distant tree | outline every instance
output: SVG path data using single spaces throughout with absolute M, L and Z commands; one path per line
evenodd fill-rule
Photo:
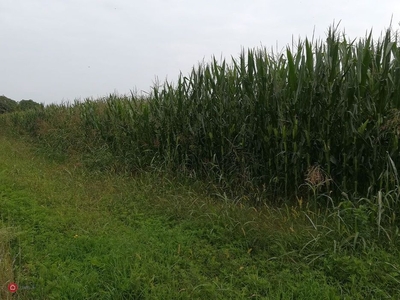
M 18 106 L 18 103 L 15 101 L 6 97 L 7 96 L 2 95 L 1 97 L 0 95 L 0 114 L 6 113 L 8 112 L 12 112 L 16 110 Z
M 23 100 L 19 101 L 18 105 L 18 109 L 22 111 L 28 110 L 31 109 L 35 109 L 42 108 L 43 106 L 43 105 L 36 102 L 30 99 L 28 100 Z

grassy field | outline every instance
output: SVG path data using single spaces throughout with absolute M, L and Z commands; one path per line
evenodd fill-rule
M 133 178 L 87 171 L 72 160 L 61 163 L 44 158 L 33 147 L 22 140 L 0 135 L 0 208 L 2 257 L 9 251 L 9 259 L 3 259 L 0 268 L 9 270 L 12 262 L 12 272 L 1 273 L 1 298 L 10 297 L 6 287 L 12 279 L 21 287 L 13 299 L 296 299 L 331 299 L 400 298 L 400 256 L 397 239 L 379 239 L 368 220 L 366 211 L 349 207 L 316 212 L 307 208 L 307 203 L 299 202 L 297 206 L 271 207 L 252 207 L 209 198 L 200 183 L 183 181 L 158 174 L 144 173 Z

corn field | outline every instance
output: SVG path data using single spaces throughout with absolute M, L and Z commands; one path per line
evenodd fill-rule
M 400 162 L 398 139 L 400 134 L 400 51 L 397 34 L 390 29 L 376 41 L 371 34 L 357 40 L 350 40 L 335 27 L 330 27 L 325 40 L 310 41 L 306 39 L 278 54 L 262 49 L 252 49 L 242 52 L 239 58 L 230 61 L 213 59 L 194 67 L 189 75 L 181 74 L 175 85 L 168 82 L 153 87 L 149 97 L 111 95 L 102 99 L 48 106 L 43 110 L 2 115 L 0 122 L 21 132 L 27 132 L 47 145 L 69 153 L 81 153 L 94 164 L 100 164 L 110 168 L 133 172 L 155 167 L 208 180 L 214 185 L 232 193 L 243 192 L 259 202 L 261 196 L 269 201 L 312 196 L 315 192 L 336 195 L 344 194 L 365 196 L 383 189 L 388 191 L 398 185 L 396 167 Z

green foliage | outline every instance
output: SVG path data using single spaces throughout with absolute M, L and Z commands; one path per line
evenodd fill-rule
M 4 96 L 0 96 L 0 114 L 13 112 L 18 111 L 35 110 L 39 109 L 43 109 L 43 104 L 36 103 L 35 101 L 31 100 L 22 100 L 19 102 L 17 102 L 13 100 L 8 98 L 3 95 Z
M 40 104 L 30 99 L 31 100 L 21 100 L 18 104 L 18 109 L 22 111 L 24 111 L 34 109 L 41 109 L 45 106 L 42 104 Z
M 0 95 L 0 114 L 6 113 L 9 112 L 15 111 L 17 107 L 17 102 L 2 95 L 1 97 Z

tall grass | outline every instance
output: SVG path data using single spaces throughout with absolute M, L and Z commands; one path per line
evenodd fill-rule
M 90 99 L 70 105 L 51 106 L 41 110 L 2 116 L 1 121 L 32 135 L 61 152 L 84 153 L 87 161 L 105 168 L 133 172 L 151 167 L 161 168 L 209 180 L 212 186 L 222 187 L 226 193 L 236 194 L 240 192 L 256 201 L 265 200 L 271 201 L 294 198 L 317 198 L 317 194 L 334 195 L 367 196 L 395 189 L 398 182 L 388 175 L 386 166 L 390 157 L 390 165 L 397 166 L 400 161 L 398 145 L 400 120 L 400 52 L 397 33 L 390 29 L 376 41 L 371 34 L 357 40 L 351 40 L 334 26 L 329 28 L 326 40 L 299 40 L 297 45 L 277 54 L 264 49 L 252 49 L 242 52 L 240 57 L 229 62 L 213 58 L 211 62 L 200 64 L 187 75 L 181 74 L 176 84 L 166 82 L 162 85 L 155 85 L 149 97 L 145 99 L 135 95 L 121 96 L 114 95 L 95 101 Z

